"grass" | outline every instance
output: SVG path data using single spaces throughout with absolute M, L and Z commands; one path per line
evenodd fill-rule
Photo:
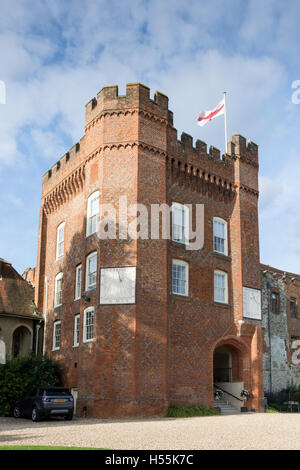
M 207 416 L 213 416 L 218 415 L 221 413 L 215 408 L 208 408 L 204 406 L 173 406 L 168 408 L 166 416 L 168 417 L 179 418 L 186 417 Z
M 29 446 L 23 445 L 25 446 L 19 445 L 21 446 L 15 445 L 17 446 L 0 446 L 0 451 L 5 450 L 106 450 L 104 449 L 97 448 L 83 447 L 78 447 L 48 446 Z
M 265 412 L 268 413 L 278 413 L 280 412 L 276 409 L 271 407 L 269 407 L 265 409 Z

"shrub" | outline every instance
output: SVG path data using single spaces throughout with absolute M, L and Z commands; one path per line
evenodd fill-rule
M 273 407 L 269 407 L 265 409 L 265 412 L 268 413 L 279 413 L 279 410 Z
M 169 417 L 185 417 L 206 416 L 219 415 L 220 413 L 218 409 L 214 408 L 208 408 L 204 406 L 173 406 L 168 408 L 166 416 Z
M 35 389 L 49 385 L 58 385 L 60 382 L 58 365 L 45 357 L 42 358 L 31 355 L 10 359 L 4 364 L 0 364 L 0 416 L 10 416 L 12 412 L 15 403 L 20 397 L 30 395 L 34 392 Z

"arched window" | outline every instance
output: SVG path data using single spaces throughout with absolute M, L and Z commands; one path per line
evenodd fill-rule
M 172 240 L 179 243 L 188 244 L 189 240 L 189 208 L 183 204 L 178 203 L 173 201 L 172 206 Z
M 88 236 L 92 234 L 97 232 L 98 228 L 99 210 L 99 191 L 95 192 L 89 196 L 87 203 L 87 224 L 86 235 Z
M 61 272 L 56 275 L 55 282 L 54 302 L 54 307 L 58 307 L 58 306 L 62 305 L 62 291 L 63 273 Z
M 223 254 L 227 256 L 228 254 L 228 247 L 227 226 L 227 222 L 224 220 L 218 217 L 214 217 L 213 220 L 213 238 L 214 250 L 215 252 Z
M 228 275 L 227 273 L 220 270 L 215 270 L 214 273 L 214 301 L 217 302 L 224 303 L 228 303 Z
M 80 299 L 81 295 L 82 285 L 82 266 L 81 264 L 76 267 L 75 284 L 75 300 L 76 300 Z
M 93 341 L 94 337 L 94 307 L 90 307 L 84 310 L 83 335 L 83 342 L 89 342 Z
M 172 293 L 179 295 L 188 296 L 189 290 L 189 266 L 187 262 L 177 259 L 173 259 L 172 266 Z
M 61 341 L 61 321 L 55 321 L 53 325 L 53 352 L 54 350 L 58 350 L 60 349 Z
M 56 260 L 64 255 L 64 236 L 65 226 L 65 222 L 63 222 L 58 226 L 57 230 L 56 247 Z
M 90 290 L 96 287 L 97 277 L 97 252 L 94 252 L 89 255 L 88 256 L 86 260 L 86 291 Z

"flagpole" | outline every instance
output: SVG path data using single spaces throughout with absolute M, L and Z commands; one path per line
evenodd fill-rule
M 225 134 L 225 153 L 227 153 L 227 141 L 228 143 L 227 136 L 227 121 L 226 98 L 226 92 L 224 92 L 224 118 Z

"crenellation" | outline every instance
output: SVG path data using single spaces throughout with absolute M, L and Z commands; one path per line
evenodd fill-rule
M 209 156 L 215 160 L 220 161 L 220 150 L 213 146 L 210 146 L 209 151 Z
M 78 141 L 71 149 L 62 156 L 60 160 L 59 160 L 46 172 L 45 173 L 42 178 L 42 184 L 44 184 L 51 178 L 58 173 L 60 174 L 60 171 L 63 167 L 74 159 L 80 151 L 80 144 Z
M 169 110 L 168 111 L 168 122 L 170 126 L 173 126 L 173 112 Z
M 207 144 L 204 142 L 198 139 L 196 142 L 196 149 L 199 154 L 199 156 L 202 155 L 207 155 Z
M 182 132 L 181 137 L 181 143 L 183 146 L 184 150 L 189 150 L 193 148 L 193 137 L 191 135 L 187 134 L 184 132 Z
M 140 83 L 130 83 L 126 85 L 126 95 L 118 95 L 118 85 L 108 86 L 103 88 L 97 93 L 97 98 L 90 101 L 86 106 L 86 117 L 85 122 L 87 128 L 91 122 L 97 118 L 102 114 L 106 112 L 112 112 L 116 111 L 120 112 L 128 110 L 139 109 L 164 119 L 168 122 L 173 122 L 173 115 L 170 115 L 170 112 L 168 108 L 168 97 L 159 91 L 155 91 L 153 101 L 150 97 L 150 88 Z
M 229 143 L 229 147 L 230 153 L 234 152 L 235 155 L 247 161 L 251 164 L 251 162 L 254 166 L 258 166 L 258 145 L 253 142 L 249 140 L 247 143 L 246 138 L 238 134 L 233 134 L 232 138 L 232 142 Z
M 168 104 L 169 98 L 164 94 L 158 91 L 155 91 L 154 96 L 154 102 L 161 108 L 167 111 L 168 113 Z

